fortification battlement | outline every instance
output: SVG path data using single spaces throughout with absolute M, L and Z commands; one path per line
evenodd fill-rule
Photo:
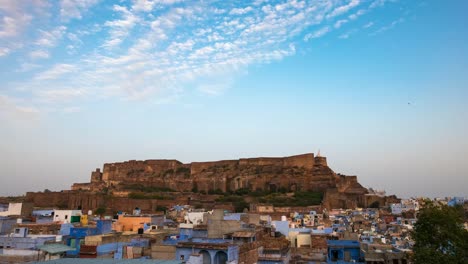
M 278 166 L 293 167 L 295 166 L 310 169 L 316 164 L 326 166 L 326 157 L 314 157 L 314 153 L 307 153 L 305 154 L 297 155 L 286 157 L 270 157 L 248 158 L 242 158 L 238 160 L 226 160 L 202 162 L 195 162 L 184 164 L 177 160 L 169 160 L 165 159 L 157 160 L 131 160 L 122 162 L 110 163 L 105 163 L 103 169 L 103 174 L 119 171 L 138 170 L 142 169 L 146 170 L 150 168 L 153 170 L 157 168 L 172 169 L 179 167 L 186 167 L 190 168 L 192 174 L 197 173 L 206 168 L 214 166 L 264 166 L 269 165 Z M 94 178 L 97 179 L 99 174 L 101 173 L 100 169 L 96 169 Z
M 122 162 L 110 163 L 105 163 L 103 169 L 104 174 L 105 172 L 112 171 L 118 169 L 131 169 L 136 167 L 151 166 L 175 167 L 177 165 L 182 165 L 181 161 L 175 160 L 170 160 L 163 159 L 159 160 L 131 160 Z
M 154 160 L 131 160 L 123 162 L 109 163 L 104 164 L 103 170 L 97 169 L 91 173 L 90 190 L 97 190 L 105 186 L 116 189 L 139 185 L 156 187 L 163 187 L 175 190 L 188 191 L 194 189 L 207 192 L 217 190 L 225 191 L 246 188 L 254 190 L 274 190 L 280 188 L 291 190 L 302 189 L 307 190 L 322 190 L 336 185 L 336 174 L 329 168 L 325 157 L 315 156 L 312 152 L 288 157 L 271 157 L 243 158 L 236 160 L 226 160 L 203 162 L 194 162 L 185 164 L 177 160 L 172 159 Z M 73 189 L 79 188 L 84 189 L 86 185 L 75 185 Z
M 348 176 L 337 174 L 328 166 L 326 157 L 316 156 L 312 153 L 285 157 L 273 157 L 243 158 L 235 160 L 225 160 L 206 162 L 194 162 L 185 164 L 174 159 L 154 160 L 133 160 L 122 162 L 104 164 L 103 170 L 98 168 L 91 173 L 91 181 L 87 183 L 77 183 L 72 186 L 72 190 L 78 195 L 85 193 L 96 195 L 106 189 L 112 193 L 125 197 L 129 192 L 163 192 L 167 190 L 173 190 L 177 192 L 207 193 L 214 192 L 230 192 L 247 189 L 253 191 L 265 191 L 276 192 L 280 190 L 292 191 L 311 191 L 325 193 L 324 206 L 329 207 L 343 208 L 354 207 L 359 203 L 364 203 L 363 197 L 369 192 L 358 181 L 356 176 Z

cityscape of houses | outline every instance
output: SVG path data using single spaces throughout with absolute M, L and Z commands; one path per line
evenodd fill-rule
M 134 260 L 142 263 L 188 263 L 192 264 L 251 263 L 267 264 L 280 263 L 350 263 L 383 264 L 410 264 L 413 242 L 410 233 L 417 220 L 418 212 L 427 200 L 418 197 L 374 208 L 336 209 L 328 210 L 319 206 L 297 207 L 278 207 L 268 204 L 250 204 L 250 209 L 242 213 L 234 213 L 224 208 L 216 208 L 210 211 L 188 205 L 175 205 L 163 212 L 143 212 L 137 207 L 131 212 L 119 212 L 115 215 L 97 215 L 93 212 L 72 209 L 36 208 L 30 203 L 12 203 L 0 205 L 0 263 L 38 263 L 48 261 L 55 263 L 130 263 Z M 464 197 L 434 199 L 439 203 L 451 206 L 466 204 Z

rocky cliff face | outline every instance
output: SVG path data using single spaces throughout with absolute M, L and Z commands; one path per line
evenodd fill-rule
M 130 211 L 136 206 L 149 213 L 159 206 L 171 206 L 177 204 L 199 203 L 208 208 L 216 205 L 216 200 L 219 195 L 206 195 L 206 193 L 217 193 L 234 192 L 241 189 L 243 194 L 252 191 L 280 192 L 293 191 L 311 191 L 324 193 L 322 205 L 328 208 L 353 208 L 359 206 L 365 206 L 377 200 L 383 204 L 387 201 L 385 197 L 375 197 L 369 194 L 367 189 L 359 184 L 356 176 L 345 176 L 334 172 L 328 165 L 325 157 L 314 157 L 313 153 L 280 158 L 256 158 L 210 162 L 196 162 L 184 164 L 176 160 L 162 160 L 130 161 L 104 164 L 103 171 L 99 169 L 91 173 L 90 183 L 75 183 L 70 191 L 43 193 L 27 193 L 25 200 L 34 204 L 39 207 L 58 207 L 88 210 L 94 210 L 98 208 L 107 208 L 108 212 L 112 212 L 121 210 Z M 132 192 L 147 192 L 148 196 L 141 197 L 127 196 Z M 166 191 L 177 191 L 177 195 Z
M 329 189 L 336 188 L 341 192 L 350 192 L 362 195 L 368 191 L 357 182 L 356 177 L 338 176 L 329 168 L 325 157 L 314 157 L 313 153 L 280 158 L 257 158 L 208 162 L 195 162 L 188 164 L 184 164 L 176 160 L 160 160 L 132 161 L 104 164 L 103 173 L 98 169 L 92 173 L 90 183 L 77 183 L 72 186 L 72 190 L 79 190 L 100 191 L 104 188 L 115 191 L 131 190 L 136 186 L 140 186 L 169 189 L 180 192 L 195 191 L 202 191 L 206 192 L 215 191 L 227 192 L 242 189 L 268 191 L 284 190 L 289 191 L 315 191 L 324 192 Z

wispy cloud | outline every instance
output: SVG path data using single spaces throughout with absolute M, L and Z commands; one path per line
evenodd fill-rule
M 143 11 L 147 12 L 152 11 L 154 7 L 157 3 L 156 1 L 148 0 L 135 0 L 132 6 L 132 10 L 139 11 Z
M 359 10 L 358 11 L 354 13 L 349 15 L 348 18 L 351 20 L 355 20 L 359 17 L 367 13 L 369 11 L 365 9 L 361 9 Z
M 56 46 L 58 42 L 62 37 L 67 28 L 64 26 L 59 26 L 49 31 L 41 30 L 40 31 L 39 29 L 40 35 L 35 44 L 42 47 L 52 47 Z
M 370 7 L 371 9 L 384 6 L 385 3 L 388 2 L 393 2 L 396 0 L 375 0 L 370 4 L 369 8 Z
M 0 57 L 5 56 L 9 54 L 11 50 L 10 49 L 5 47 L 1 47 L 0 50 Z
M 328 33 L 330 31 L 330 27 L 328 26 L 326 26 L 324 27 L 306 35 L 305 34 L 304 41 L 306 41 L 306 42 L 312 39 L 321 37 Z
M 2 47 L 2 51 L 0 57 L 8 55 L 14 51 L 22 48 L 30 42 L 25 40 L 28 29 L 32 26 L 35 19 L 39 19 L 48 14 L 45 10 L 48 6 L 47 2 L 40 0 L 23 1 L 13 0 L 2 0 L 0 3 L 0 47 Z
M 106 22 L 105 25 L 111 28 L 110 33 L 110 38 L 105 42 L 103 46 L 110 48 L 118 45 L 128 36 L 129 32 L 136 24 L 139 20 L 139 18 L 125 7 L 124 6 L 114 5 L 113 10 L 121 13 L 122 19 L 115 20 Z
M 374 24 L 374 22 L 370 21 L 372 22 L 369 22 L 362 27 L 364 28 L 369 28 L 373 26 Z
M 2 9 L 6 16 L 21 20 L 21 14 L 32 17 L 15 29 L 8 20 L 0 30 L 5 35 L 23 37 L 24 41 L 12 42 L 25 46 L 24 56 L 15 72 L 33 76 L 24 81 L 11 84 L 12 89 L 24 91 L 31 100 L 41 106 L 59 102 L 66 104 L 89 98 L 107 98 L 116 97 L 126 100 L 152 100 L 156 102 L 166 102 L 165 98 L 178 98 L 187 89 L 193 89 L 205 94 L 217 95 L 228 89 L 239 74 L 245 74 L 251 65 L 268 64 L 296 54 L 298 44 L 323 37 L 333 31 L 340 38 L 348 38 L 354 31 L 341 32 L 345 25 L 350 25 L 361 16 L 370 11 L 370 5 L 381 5 L 357 0 L 315 1 L 286 0 L 245 2 L 240 6 L 226 1 L 194 3 L 190 1 L 170 0 L 144 0 L 120 1 L 112 6 L 97 0 L 60 0 L 58 6 L 44 5 L 40 7 L 48 12 L 48 16 L 41 19 L 42 24 L 28 30 L 34 34 L 25 34 L 26 25 L 38 16 L 25 5 L 19 5 L 17 1 L 8 1 L 8 12 Z M 91 21 L 83 19 L 85 15 L 93 13 L 95 6 L 101 12 L 108 12 L 99 19 Z M 8 56 L 18 47 L 4 45 L 0 50 L 0 58 Z M 68 107 L 64 104 L 61 109 Z
M 70 20 L 71 19 L 81 19 L 84 12 L 88 11 L 89 7 L 90 8 L 97 3 L 98 3 L 98 0 L 60 0 L 60 14 L 62 19 L 66 21 Z
M 31 20 L 31 16 L 25 15 L 19 15 L 14 17 L 10 16 L 6 16 L 2 18 L 0 29 L 0 38 L 11 37 L 15 36 L 21 33 L 21 31 L 24 27 Z
M 29 56 L 33 59 L 45 59 L 50 57 L 49 51 L 41 50 L 30 51 Z
M 405 20 L 404 18 L 400 18 L 396 20 L 395 20 L 389 24 L 381 27 L 369 35 L 374 36 L 380 34 L 391 29 L 392 29 L 399 24 L 403 23 Z
M 23 5 L 21 1 L 13 0 L 3 0 L 0 5 L 0 11 L 3 15 L 0 22 L 0 39 L 10 37 L 14 37 L 22 33 L 25 28 L 30 22 L 32 18 L 30 14 L 23 12 Z
M 229 14 L 234 15 L 243 15 L 247 13 L 252 11 L 254 9 L 250 6 L 243 8 L 235 8 L 230 11 Z
M 139 11 L 149 12 L 153 10 L 157 5 L 171 5 L 176 3 L 183 2 L 183 0 L 133 0 L 132 10 Z
M 334 25 L 335 28 L 339 28 L 343 25 L 347 23 L 349 21 L 346 19 L 342 19 L 337 21 L 336 21 Z
M 335 8 L 331 13 L 327 15 L 327 18 L 332 18 L 346 13 L 353 8 L 359 5 L 360 4 L 360 0 L 351 0 L 348 4 L 342 5 L 340 6 Z
M 35 76 L 35 80 L 40 80 L 38 81 L 45 80 L 53 80 L 63 75 L 71 72 L 77 69 L 77 67 L 73 65 L 69 64 L 56 64 L 50 69 L 40 73 L 39 74 Z

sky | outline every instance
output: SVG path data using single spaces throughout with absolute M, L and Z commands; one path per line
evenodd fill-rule
M 69 189 L 73 182 L 89 182 L 90 172 L 106 163 L 129 160 L 174 159 L 184 162 L 293 155 L 320 151 L 335 172 L 357 176 L 362 185 L 403 197 L 420 196 L 439 197 L 468 195 L 468 28 L 468 1 L 410 0 L 279 0 L 231 1 L 135 0 L 108 1 L 102 0 L 0 0 L 0 195 L 21 195 L 28 191 L 58 190 Z

